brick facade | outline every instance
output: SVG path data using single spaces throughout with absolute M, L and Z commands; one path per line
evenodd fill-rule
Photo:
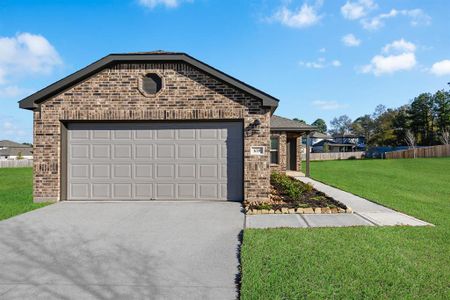
M 250 155 L 250 146 L 262 146 L 270 150 L 270 108 L 263 107 L 260 100 L 216 79 L 186 63 L 168 62 L 166 63 L 128 64 L 122 63 L 105 69 L 59 94 L 51 97 L 41 104 L 34 114 L 34 201 L 61 201 L 61 142 L 62 122 L 79 121 L 103 121 L 202 120 L 243 120 L 244 126 L 244 196 L 247 201 L 268 199 L 270 170 L 269 165 L 269 150 L 262 156 Z M 156 95 L 145 95 L 138 89 L 140 78 L 150 72 L 159 73 L 164 79 L 163 89 Z M 256 130 L 249 126 L 258 118 L 262 125 Z
M 288 133 L 285 131 L 278 131 L 272 130 L 270 136 L 279 139 L 279 164 L 270 164 L 270 168 L 272 171 L 285 172 L 287 169 L 287 138 L 296 138 L 296 170 L 300 171 L 302 162 L 302 137 L 297 132 L 296 134 Z

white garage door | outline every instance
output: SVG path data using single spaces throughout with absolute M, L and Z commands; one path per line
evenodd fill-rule
M 73 123 L 68 125 L 67 170 L 67 200 L 224 200 L 243 201 L 243 135 L 241 122 L 210 122 L 178 123 Z

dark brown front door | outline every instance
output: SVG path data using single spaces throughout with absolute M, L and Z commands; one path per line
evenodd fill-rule
M 296 154 L 297 154 L 296 147 L 297 147 L 296 142 L 296 138 L 287 138 L 287 142 L 286 149 L 287 153 L 286 158 L 287 161 L 286 162 L 287 170 L 291 170 L 296 171 L 297 169 L 296 163 L 297 159 Z

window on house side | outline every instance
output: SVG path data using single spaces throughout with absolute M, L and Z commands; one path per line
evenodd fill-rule
M 273 164 L 279 164 L 279 138 L 277 137 L 271 137 L 271 141 L 270 156 L 270 163 Z

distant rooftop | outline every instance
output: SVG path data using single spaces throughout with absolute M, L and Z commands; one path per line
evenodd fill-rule
M 30 145 L 26 145 L 19 143 L 8 140 L 0 140 L 0 147 L 6 147 L 25 148 L 31 148 L 31 146 Z
M 329 139 L 333 138 L 330 135 L 322 133 L 317 131 L 318 132 L 314 132 L 311 136 L 313 138 Z

